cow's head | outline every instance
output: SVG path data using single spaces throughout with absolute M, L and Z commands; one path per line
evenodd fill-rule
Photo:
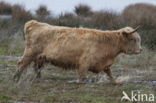
M 124 43 L 122 48 L 124 53 L 129 54 L 137 54 L 141 53 L 142 49 L 141 44 L 141 39 L 139 35 L 136 31 L 137 31 L 139 27 L 138 27 L 135 29 L 134 29 L 130 27 L 128 27 L 121 29 L 122 31 L 123 39 L 124 37 L 124 42 L 122 43 Z

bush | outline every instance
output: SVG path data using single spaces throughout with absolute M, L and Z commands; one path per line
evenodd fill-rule
M 12 7 L 12 12 L 13 20 L 21 22 L 24 22 L 29 20 L 32 19 L 32 16 L 30 12 L 25 10 L 23 6 L 17 4 Z
M 61 26 L 65 26 L 74 27 L 78 27 L 79 25 L 79 21 L 77 16 L 72 13 L 67 13 L 59 15 L 58 21 L 58 25 Z
M 9 4 L 4 2 L 0 2 L 0 14 L 3 15 L 12 15 L 12 19 L 16 21 L 23 22 L 27 21 L 28 20 L 32 19 L 32 15 L 28 10 L 27 12 L 23 6 L 18 4 L 12 5 Z
M 155 13 L 156 9 L 156 6 L 149 4 L 140 3 L 138 4 L 130 5 L 124 9 L 124 12 L 123 10 L 122 15 L 124 19 L 128 24 L 132 26 L 141 25 L 146 29 L 150 29 L 151 27 L 155 26 L 156 22 L 155 16 L 156 18 L 156 11 Z
M 80 5 L 75 6 L 74 12 L 79 16 L 85 16 L 83 17 L 90 16 L 92 13 L 91 8 L 87 5 L 82 4 L 78 4 Z
M 5 15 L 11 15 L 12 13 L 12 6 L 9 4 L 4 2 L 0 2 L 0 14 Z
M 45 19 L 50 15 L 50 11 L 48 10 L 46 6 L 42 5 L 36 10 L 36 12 L 37 18 L 40 19 Z
M 92 23 L 92 26 L 97 28 L 106 30 L 107 29 L 113 29 L 120 28 L 118 26 L 120 22 L 117 20 L 119 19 L 119 15 L 116 13 L 112 11 L 100 11 L 98 12 L 94 12 L 91 18 L 92 22 L 91 20 Z

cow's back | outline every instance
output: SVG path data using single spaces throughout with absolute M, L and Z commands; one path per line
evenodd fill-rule
M 96 43 L 90 40 L 84 38 L 88 36 L 86 35 L 82 35 L 85 33 L 79 29 L 65 27 L 55 26 L 50 25 L 45 23 L 41 23 L 36 21 L 30 21 L 25 24 L 29 27 L 26 30 L 27 39 L 26 37 L 27 45 L 31 47 L 36 54 L 46 56 L 47 60 L 49 61 L 53 61 L 58 62 L 64 64 L 71 64 L 75 65 L 79 64 L 79 59 L 84 55 L 86 56 L 90 54 L 89 52 L 96 52 L 95 51 L 95 47 Z M 93 54 L 95 53 L 91 53 Z M 89 55 L 88 57 L 90 57 Z
M 78 34 L 80 33 L 74 30 L 75 29 L 67 28 L 65 28 L 60 29 L 53 29 L 51 32 L 50 36 L 51 36 L 43 52 L 43 55 L 47 55 L 46 56 L 49 61 L 54 61 L 59 63 L 66 64 L 78 65 L 79 63 L 79 61 L 83 55 L 87 56 L 87 54 L 91 54 L 88 52 L 92 51 L 93 53 L 95 48 L 96 43 L 92 41 L 85 39 Z M 90 57 L 89 55 L 88 58 Z
M 66 28 L 64 27 L 59 28 L 58 26 L 53 26 L 45 23 L 41 23 L 34 20 L 30 20 L 32 21 L 28 21 L 25 25 L 24 32 L 25 32 L 26 44 L 27 47 L 31 47 L 33 49 L 37 51 L 40 51 L 44 49 L 51 41 L 55 39 L 55 35 L 59 34 L 55 32 L 57 32 L 61 29 Z

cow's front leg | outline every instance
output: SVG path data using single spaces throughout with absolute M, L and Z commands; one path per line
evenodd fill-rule
M 79 78 L 78 82 L 83 83 L 85 83 L 87 78 L 86 79 L 86 74 L 88 70 L 88 67 L 86 66 L 80 66 L 80 69 L 79 67 L 77 74 L 78 72 L 78 78 L 79 76 L 78 80 Z
M 116 82 L 112 75 L 112 73 L 110 67 L 108 67 L 104 69 L 104 71 L 108 76 L 111 82 L 111 83 L 116 84 Z

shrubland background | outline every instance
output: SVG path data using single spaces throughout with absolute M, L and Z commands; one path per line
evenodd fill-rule
M 0 48 L 1 46 L 0 53 L 3 54 L 18 54 L 23 50 L 24 46 L 24 38 L 23 27 L 25 23 L 26 22 L 32 19 L 35 19 L 39 21 L 46 22 L 53 25 L 63 26 L 76 27 L 95 28 L 93 29 L 110 30 L 119 29 L 124 27 L 126 26 L 130 26 L 134 28 L 138 26 L 138 25 L 141 26 L 139 32 L 141 36 L 142 40 L 142 44 L 146 47 L 151 50 L 155 50 L 156 48 L 156 6 L 151 4 L 148 4 L 140 3 L 127 6 L 124 10 L 119 13 L 112 10 L 106 10 L 94 11 L 88 6 L 84 4 L 80 4 L 76 6 L 73 12 L 68 12 L 62 13 L 58 15 L 53 15 L 53 12 L 49 10 L 46 6 L 42 5 L 36 9 L 35 13 L 28 11 L 24 8 L 24 6 L 18 4 L 12 5 L 4 2 L 0 2 Z

